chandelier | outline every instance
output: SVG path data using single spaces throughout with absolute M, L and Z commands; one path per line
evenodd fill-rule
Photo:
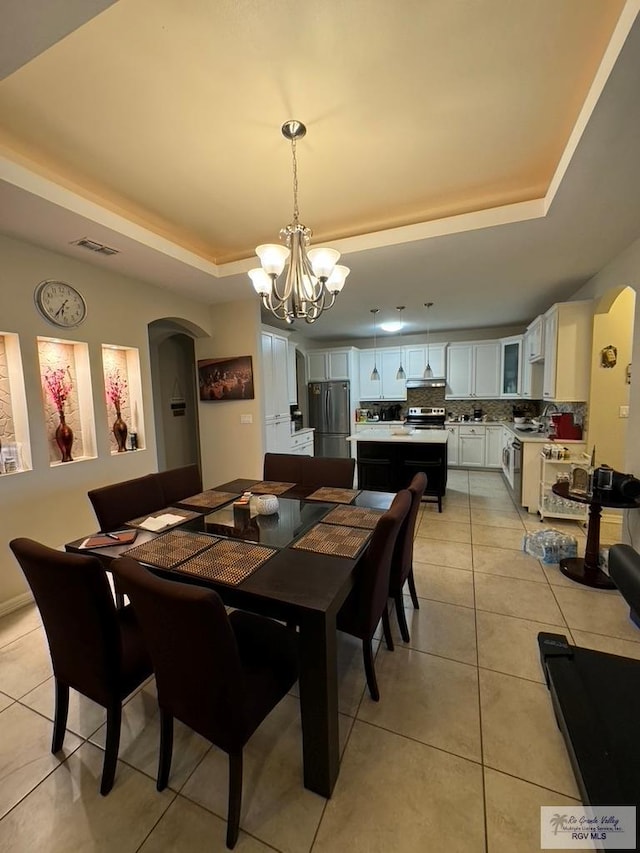
M 295 119 L 284 123 L 280 131 L 291 143 L 293 170 L 293 221 L 280 231 L 281 244 L 264 244 L 257 247 L 256 251 L 261 263 L 261 267 L 250 270 L 249 275 L 256 291 L 260 295 L 263 305 L 279 319 L 290 323 L 299 318 L 304 318 L 307 323 L 312 323 L 326 310 L 332 307 L 350 271 L 346 266 L 337 265 L 340 255 L 339 251 L 326 247 L 308 248 L 313 231 L 299 222 L 296 141 L 306 134 L 306 126 Z M 283 284 L 278 280 L 288 260 L 288 264 Z

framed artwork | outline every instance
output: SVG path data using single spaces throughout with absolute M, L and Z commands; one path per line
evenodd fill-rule
M 201 401 L 216 402 L 251 399 L 255 398 L 252 364 L 252 357 L 248 355 L 234 358 L 198 360 L 199 397 Z

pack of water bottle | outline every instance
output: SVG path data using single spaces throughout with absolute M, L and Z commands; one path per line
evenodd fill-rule
M 546 564 L 557 563 L 562 559 L 573 558 L 577 557 L 577 538 L 555 529 L 544 529 L 525 534 L 523 542 L 523 550 Z

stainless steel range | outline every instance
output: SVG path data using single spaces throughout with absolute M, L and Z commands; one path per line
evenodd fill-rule
M 445 409 L 437 407 L 410 407 L 405 421 L 406 425 L 411 426 L 416 429 L 436 429 L 440 430 L 444 429 L 445 417 Z

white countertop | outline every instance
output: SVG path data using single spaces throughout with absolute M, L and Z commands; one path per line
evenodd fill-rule
M 449 434 L 446 430 L 417 430 L 411 434 L 407 434 L 395 435 L 387 430 L 371 428 L 350 436 L 345 440 L 356 442 L 378 442 L 387 443 L 391 442 L 439 444 L 446 444 L 448 440 Z
M 499 426 L 508 428 L 522 443 L 557 443 L 561 445 L 576 444 L 585 443 L 585 439 L 551 439 L 545 432 L 525 431 L 519 430 L 513 422 L 505 421 L 489 421 L 481 422 L 470 420 L 468 421 L 447 421 L 446 426 Z

